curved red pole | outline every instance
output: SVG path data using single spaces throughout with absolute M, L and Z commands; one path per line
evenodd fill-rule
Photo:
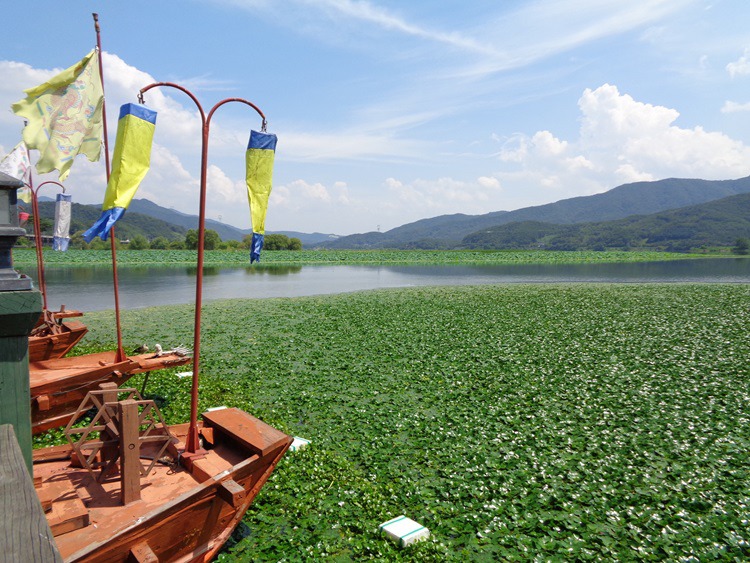
M 32 208 L 35 236 L 37 260 L 38 280 L 39 288 L 43 298 L 43 310 L 47 311 L 47 304 L 46 283 L 44 271 L 44 267 L 41 230 L 38 203 L 38 192 L 44 185 L 53 184 L 61 188 L 63 193 L 65 193 L 65 188 L 61 183 L 54 181 L 45 181 L 35 188 L 29 185 L 32 199 Z
M 190 91 L 179 85 L 168 82 L 152 83 L 139 91 L 139 101 L 143 104 L 143 94 L 154 87 L 165 86 L 175 88 L 183 92 L 191 98 L 199 110 L 202 124 L 201 166 L 197 264 L 194 330 L 193 374 L 192 380 L 190 422 L 186 444 L 186 453 L 196 453 L 200 448 L 197 422 L 200 357 L 201 322 L 203 269 L 204 265 L 205 219 L 207 178 L 208 144 L 211 117 L 219 107 L 229 102 L 235 101 L 243 103 L 253 108 L 263 118 L 263 131 L 266 127 L 266 117 L 257 106 L 250 102 L 241 98 L 230 98 L 220 101 L 212 107 L 207 117 L 199 101 Z

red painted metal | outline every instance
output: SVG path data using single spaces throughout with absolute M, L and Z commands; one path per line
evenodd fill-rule
M 198 452 L 200 448 L 197 422 L 200 355 L 202 293 L 204 256 L 206 195 L 209 129 L 211 119 L 216 110 L 223 105 L 230 102 L 241 102 L 251 107 L 262 117 L 262 131 L 266 130 L 266 118 L 262 111 L 254 104 L 242 98 L 227 98 L 215 104 L 209 112 L 207 117 L 199 101 L 189 90 L 177 84 L 168 82 L 157 82 L 140 89 L 138 100 L 143 104 L 143 94 L 152 88 L 164 86 L 174 88 L 183 92 L 191 98 L 199 110 L 202 126 L 202 137 L 198 242 L 194 330 L 193 375 L 192 379 L 190 423 L 186 442 L 185 451 L 190 454 Z
M 115 229 L 113 225 L 110 230 L 110 242 L 112 261 L 113 282 L 117 344 L 117 361 L 124 361 L 126 358 L 123 348 L 119 298 L 119 288 L 117 266 Z M 106 180 L 109 182 L 111 172 L 108 141 L 108 132 L 106 114 L 106 95 L 102 103 L 103 134 L 105 159 Z M 97 13 L 93 13 L 97 42 L 98 58 L 100 77 L 102 84 L 102 91 L 104 94 L 104 76 L 103 72 L 101 40 L 100 28 Z
M 30 177 L 29 187 L 31 192 L 32 202 L 32 208 L 35 236 L 37 260 L 38 281 L 39 289 L 42 294 L 43 300 L 43 309 L 47 311 L 46 279 L 45 281 L 41 230 L 38 203 L 38 192 L 44 185 L 51 184 L 59 186 L 65 194 L 65 188 L 61 183 L 54 181 L 46 181 L 34 188 Z

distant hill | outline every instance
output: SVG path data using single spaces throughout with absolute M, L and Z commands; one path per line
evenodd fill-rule
M 733 245 L 738 238 L 750 238 L 750 192 L 700 204 L 643 216 L 632 216 L 614 221 L 583 223 L 563 225 L 533 221 L 525 221 L 493 227 L 466 236 L 461 243 L 463 247 L 475 249 L 516 249 L 543 248 L 553 250 L 588 250 L 629 249 L 633 248 L 685 252 L 702 247 L 728 247 Z
M 188 229 L 178 225 L 140 213 L 134 212 L 130 208 L 117 226 L 117 236 L 121 239 L 129 239 L 138 234 L 144 235 L 149 240 L 162 236 L 170 240 L 183 239 Z M 101 205 L 86 205 L 73 203 L 71 210 L 71 228 L 69 232 L 73 233 L 90 228 L 101 215 Z M 40 197 L 39 206 L 40 218 L 54 220 L 55 202 L 41 201 Z
M 134 199 L 117 227 L 118 236 L 123 239 L 131 238 L 136 234 L 141 234 L 150 240 L 159 236 L 163 236 L 170 240 L 183 237 L 189 229 L 196 229 L 198 225 L 198 216 L 185 214 L 175 210 L 162 207 L 146 199 Z M 101 205 L 86 205 L 73 203 L 71 232 L 88 229 L 101 214 Z M 252 234 L 251 229 L 241 229 L 210 219 L 206 219 L 206 228 L 215 230 L 223 240 L 242 240 L 245 235 Z M 282 234 L 300 239 L 305 247 L 337 239 L 337 235 L 320 233 L 301 233 L 293 231 L 267 231 L 266 234 Z M 40 217 L 54 220 L 54 201 L 47 197 L 39 197 Z
M 553 203 L 510 211 L 501 211 L 480 215 L 447 215 L 422 220 L 395 228 L 384 233 L 371 233 L 350 235 L 319 245 L 328 248 L 460 248 L 462 239 L 472 233 L 515 222 L 535 221 L 559 225 L 616 220 L 635 215 L 646 215 L 703 203 L 738 194 L 750 192 L 750 177 L 733 180 L 714 181 L 695 179 L 668 179 L 651 182 L 640 182 L 622 185 L 602 194 L 571 198 Z

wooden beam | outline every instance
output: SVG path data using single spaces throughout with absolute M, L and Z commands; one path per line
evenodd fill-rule
M 62 562 L 62 558 L 57 548 L 29 474 L 12 426 L 4 423 L 0 428 L 0 545 L 2 549 L 0 557 L 3 561 L 14 561 L 36 563 L 49 562 Z
M 121 489 L 121 497 L 124 506 L 140 499 L 140 448 L 138 422 L 138 405 L 136 401 L 129 399 L 122 401 L 118 404 L 119 416 L 120 451 L 121 467 L 120 473 Z

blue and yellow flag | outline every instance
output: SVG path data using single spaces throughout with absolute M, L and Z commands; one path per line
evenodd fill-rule
M 23 139 L 29 149 L 36 149 L 41 153 L 35 169 L 41 174 L 48 173 L 56 169 L 60 171 L 59 180 L 63 181 L 68 175 L 76 155 L 85 154 L 91 162 L 100 158 L 102 139 L 102 110 L 104 97 L 98 62 L 98 52 L 94 50 L 77 63 L 39 86 L 25 90 L 26 98 L 11 105 L 15 114 L 25 118 L 28 122 L 23 131 Z
M 152 144 L 157 114 L 158 113 L 144 106 L 130 103 L 121 107 L 112 164 L 112 171 L 106 190 L 102 214 L 95 224 L 82 235 L 88 243 L 97 236 L 106 241 L 110 229 L 124 214 L 139 186 L 149 169 Z
M 252 130 L 246 153 L 246 182 L 248 189 L 248 198 L 250 206 L 253 235 L 251 246 L 251 263 L 260 260 L 260 254 L 262 249 L 265 229 L 265 219 L 267 211 L 269 197 L 272 189 L 272 177 L 277 139 L 276 135 L 259 132 Z

